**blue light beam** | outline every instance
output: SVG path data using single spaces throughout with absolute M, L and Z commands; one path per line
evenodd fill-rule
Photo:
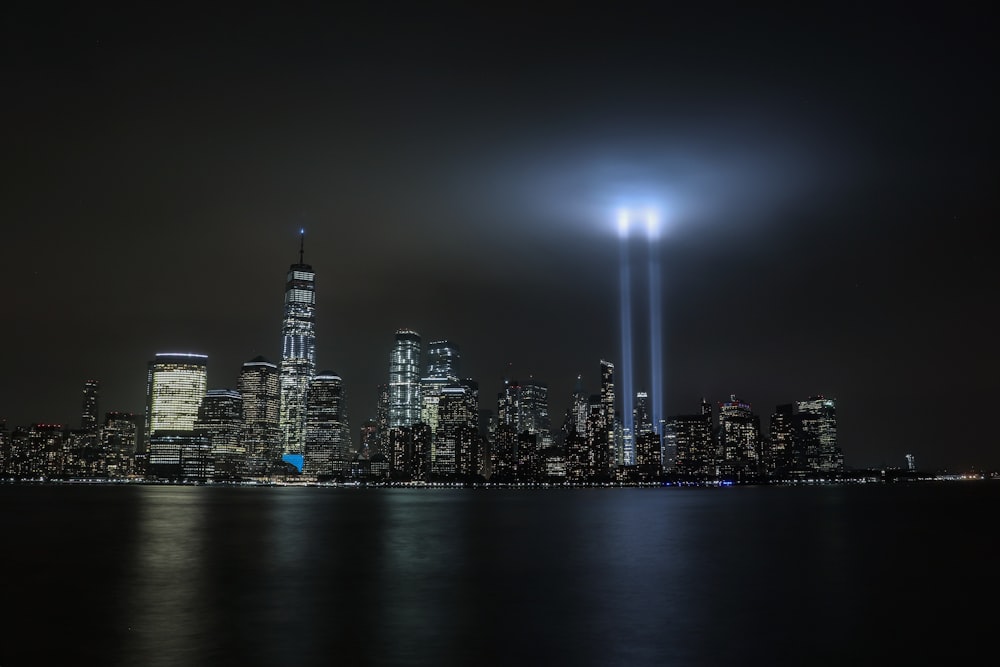
M 661 277 L 657 241 L 659 234 L 659 215 L 651 209 L 646 215 L 648 246 L 649 314 L 650 332 L 650 359 L 652 387 L 650 400 L 654 430 L 662 437 L 661 429 L 662 407 L 664 403 L 663 386 Z
M 622 424 L 626 434 L 633 434 L 632 355 L 631 300 L 629 249 L 628 240 L 629 212 L 623 210 L 618 213 L 618 225 L 620 240 L 620 279 L 621 351 L 622 355 L 621 368 Z

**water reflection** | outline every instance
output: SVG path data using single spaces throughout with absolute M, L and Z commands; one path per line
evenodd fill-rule
M 996 487 L 637 489 L 495 491 L 141 486 L 132 488 L 0 488 L 0 519 L 18 541 L 0 552 L 6 610 L 12 611 L 0 649 L 0 664 L 241 665 L 466 665 L 470 664 L 691 665 L 730 663 L 842 664 L 876 657 L 897 664 L 906 656 L 971 656 L 991 618 L 970 612 L 974 598 L 995 589 L 990 532 L 980 528 L 975 513 L 998 502 Z
M 130 563 L 126 567 L 129 585 L 126 606 L 128 632 L 123 650 L 125 656 L 141 656 L 145 664 L 199 664 L 206 657 L 200 654 L 213 630 L 201 609 L 207 604 L 204 595 L 211 588 L 205 587 L 204 556 L 206 536 L 203 526 L 207 509 L 205 499 L 206 490 L 198 487 L 145 487 L 138 495 L 137 535 Z

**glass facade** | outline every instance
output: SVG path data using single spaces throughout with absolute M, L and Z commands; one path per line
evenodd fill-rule
M 207 356 L 200 354 L 178 353 L 162 353 L 156 355 L 154 360 L 149 363 L 147 377 L 147 395 L 145 435 L 148 444 L 156 431 L 191 431 L 198 416 L 198 411 L 207 388 Z
M 304 450 L 308 388 L 316 369 L 315 316 L 315 275 L 310 265 L 301 263 L 291 265 L 286 278 L 284 307 L 282 356 L 280 368 L 280 407 L 279 422 L 284 455 L 301 455 Z
M 328 371 L 317 374 L 312 380 L 309 391 L 303 472 L 310 475 L 325 476 L 333 475 L 344 471 L 351 457 L 350 436 L 346 406 L 346 400 L 342 378 L 338 374 Z
M 396 331 L 394 345 L 390 354 L 389 385 L 389 429 L 395 429 L 410 426 L 420 421 L 421 404 L 420 395 L 420 368 L 421 338 L 416 332 L 406 329 Z
M 279 426 L 280 403 L 278 366 L 259 356 L 243 364 L 239 380 L 238 388 L 243 400 L 243 410 L 246 427 L 245 438 L 249 473 L 253 475 L 266 474 L 282 455 L 281 432 Z
M 214 479 L 228 481 L 241 479 L 246 473 L 247 460 L 244 439 L 245 424 L 243 398 L 239 391 L 228 389 L 214 389 L 207 392 L 200 407 L 198 418 L 195 424 L 195 431 L 207 437 L 209 443 L 214 469 Z

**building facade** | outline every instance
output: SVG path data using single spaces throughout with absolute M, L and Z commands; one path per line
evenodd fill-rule
M 316 369 L 315 305 L 315 274 L 311 266 L 304 263 L 301 243 L 299 262 L 290 266 L 286 276 L 282 333 L 282 355 L 279 374 L 280 400 L 279 424 L 281 431 L 283 455 L 301 455 L 304 450 L 308 389 Z
M 408 329 L 401 329 L 396 332 L 394 345 L 390 353 L 389 378 L 389 398 L 388 425 L 390 430 L 411 426 L 421 421 L 420 374 L 421 338 L 416 332 Z
M 351 458 L 351 443 L 344 386 L 342 378 L 334 371 L 324 371 L 315 376 L 310 384 L 307 412 L 306 439 L 303 467 L 303 473 L 320 477 L 331 477 L 343 474 Z
M 212 389 L 207 391 L 199 409 L 198 418 L 194 426 L 195 432 L 206 437 L 210 448 L 213 470 L 212 478 L 217 481 L 240 481 L 247 475 L 247 452 L 245 442 L 244 402 L 241 392 L 230 389 Z
M 244 442 L 247 453 L 247 473 L 251 476 L 263 476 L 272 471 L 282 454 L 282 436 L 280 428 L 280 387 L 278 366 L 260 355 L 242 365 L 238 383 L 238 390 L 242 397 L 245 426 Z

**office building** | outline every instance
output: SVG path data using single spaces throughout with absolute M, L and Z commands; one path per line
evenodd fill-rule
M 308 389 L 316 368 L 315 305 L 315 274 L 311 266 L 304 263 L 303 254 L 304 232 L 300 241 L 299 262 L 290 266 L 286 276 L 282 338 L 282 355 L 279 373 L 280 401 L 279 424 L 281 430 L 284 455 L 301 456 L 304 449 Z
M 418 333 L 408 329 L 399 329 L 395 335 L 395 342 L 390 353 L 389 382 L 389 411 L 388 418 L 390 430 L 411 426 L 420 421 L 421 402 L 420 397 L 420 373 L 421 339 Z
M 260 355 L 242 365 L 237 387 L 243 401 L 243 411 L 246 428 L 244 435 L 244 444 L 247 455 L 247 474 L 251 476 L 263 476 L 274 470 L 282 454 L 282 438 L 279 424 L 280 408 L 280 386 L 278 366 Z
M 347 415 L 346 397 L 342 378 L 334 371 L 324 371 L 316 375 L 310 384 L 307 411 L 305 448 L 303 466 L 303 473 L 321 478 L 342 475 L 352 457 L 349 425 Z
M 213 479 L 219 481 L 239 481 L 247 475 L 247 452 L 244 440 L 245 429 L 243 396 L 239 391 L 228 389 L 212 389 L 207 391 L 199 410 L 198 418 L 194 426 L 195 432 L 207 438 L 211 453 L 213 469 Z

